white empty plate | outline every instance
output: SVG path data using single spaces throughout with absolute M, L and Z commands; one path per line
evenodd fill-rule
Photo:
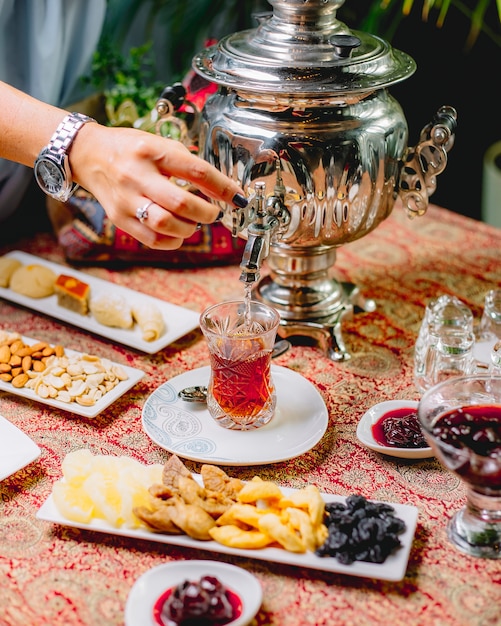
M 430 447 L 418 448 L 402 448 L 391 446 L 384 446 L 378 443 L 375 439 L 372 432 L 372 426 L 386 413 L 393 410 L 401 408 L 417 409 L 418 401 L 402 400 L 392 400 L 379 403 L 370 408 L 363 416 L 360 421 L 357 428 L 357 436 L 361 443 L 373 450 L 382 454 L 395 457 L 411 459 L 429 458 L 435 455 Z
M 38 458 L 41 452 L 40 448 L 25 434 L 4 417 L 0 416 L 0 480 L 4 479 L 23 468 L 31 462 Z

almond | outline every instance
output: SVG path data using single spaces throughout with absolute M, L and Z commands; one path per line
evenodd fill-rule
M 41 353 L 48 345 L 46 342 L 38 342 L 34 344 L 33 344 L 30 346 L 32 353 L 39 352 Z
M 32 351 L 30 347 L 28 346 L 24 346 L 16 350 L 15 355 L 19 357 L 20 358 L 22 358 L 27 355 L 31 355 Z
M 4 345 L 0 346 L 0 363 L 9 363 L 11 356 L 11 351 L 9 346 L 7 345 Z
M 41 372 L 45 370 L 46 368 L 46 366 L 44 362 L 39 360 L 35 360 L 32 365 L 33 371 L 37 372 Z
M 19 374 L 12 379 L 12 385 L 17 388 L 21 388 L 25 386 L 29 379 L 28 375 L 24 372 L 20 374 Z
M 20 356 L 16 354 L 13 354 L 10 359 L 9 362 L 9 363 L 12 367 L 16 367 L 21 366 L 22 360 Z
M 16 353 L 16 351 L 24 347 L 24 344 L 22 340 L 18 339 L 17 339 L 11 344 L 10 348 L 12 353 Z

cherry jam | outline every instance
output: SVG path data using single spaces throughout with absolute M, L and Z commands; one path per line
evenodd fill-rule
M 432 431 L 433 436 L 438 440 L 458 451 L 457 455 L 451 449 L 447 450 L 441 448 L 450 469 L 462 476 L 469 482 L 485 489 L 501 490 L 501 406 L 495 405 L 486 406 L 476 405 L 454 409 L 440 416 L 433 426 Z
M 165 591 L 157 600 L 153 608 L 153 616 L 155 623 L 161 626 L 223 626 L 237 619 L 242 613 L 243 608 L 241 599 L 238 595 L 226 587 L 214 576 L 204 576 L 198 582 L 186 580 L 182 583 Z
M 416 409 L 403 407 L 391 410 L 382 415 L 376 423 L 372 425 L 372 435 L 378 444 L 387 447 L 410 448 L 424 448 L 428 446 L 421 429 L 419 423 Z
M 455 409 L 440 416 L 432 427 L 432 434 L 438 441 L 444 462 L 450 470 L 455 472 L 461 476 L 477 490 L 488 495 L 501 495 L 501 405 L 482 406 L 476 405 Z M 447 447 L 440 445 L 447 443 Z

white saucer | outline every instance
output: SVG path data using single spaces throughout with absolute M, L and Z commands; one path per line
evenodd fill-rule
M 258 580 L 245 569 L 221 562 L 208 560 L 192 560 L 166 563 L 151 569 L 141 576 L 132 587 L 127 600 L 125 610 L 125 626 L 157 626 L 153 616 L 153 609 L 157 600 L 164 592 L 186 580 L 198 580 L 205 575 L 212 575 L 240 597 L 243 605 L 241 615 L 236 619 L 228 623 L 227 626 L 246 626 L 258 612 L 262 602 L 262 589 Z
M 0 416 L 0 481 L 23 468 L 36 459 L 41 453 L 40 448 L 24 433 L 4 417 Z
M 372 434 L 372 425 L 376 423 L 383 415 L 389 411 L 400 408 L 417 408 L 419 402 L 406 400 L 392 400 L 379 403 L 370 408 L 363 416 L 360 421 L 357 428 L 357 436 L 361 443 L 367 447 L 377 452 L 390 456 L 411 459 L 429 458 L 435 455 L 430 447 L 418 448 L 401 448 L 389 446 L 384 446 L 377 443 Z
M 229 430 L 222 427 L 212 418 L 204 404 L 189 403 L 178 398 L 177 393 L 185 387 L 208 384 L 210 368 L 206 366 L 180 375 L 163 384 L 149 396 L 142 410 L 142 424 L 147 435 L 162 448 L 183 458 L 195 461 L 222 465 L 243 466 L 273 463 L 294 458 L 306 452 L 316 445 L 325 432 L 328 422 L 328 410 L 318 390 L 300 374 L 284 367 L 272 365 L 271 370 L 277 393 L 277 408 L 273 419 L 266 425 L 256 430 L 246 431 Z

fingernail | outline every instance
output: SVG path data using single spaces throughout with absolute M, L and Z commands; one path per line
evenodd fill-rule
M 239 193 L 236 193 L 232 199 L 233 204 L 238 207 L 240 208 L 244 208 L 248 205 L 248 201 L 246 197 Z
M 221 221 L 224 216 L 224 212 L 225 211 L 221 210 L 215 220 L 217 222 Z

